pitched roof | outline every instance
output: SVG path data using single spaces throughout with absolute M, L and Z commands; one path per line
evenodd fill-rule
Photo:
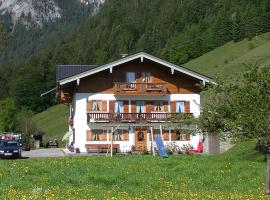
M 204 83 L 208 83 L 210 82 L 214 83 L 214 81 L 210 78 L 206 76 L 194 71 L 182 66 L 179 66 L 151 55 L 144 52 L 139 52 L 141 53 L 134 54 L 120 59 L 104 65 L 98 66 L 96 66 L 88 70 L 73 75 L 66 78 L 64 78 L 58 81 L 60 85 L 63 85 L 70 82 L 80 79 L 107 69 L 111 69 L 116 66 L 123 64 L 136 59 L 141 59 L 142 63 L 144 58 L 160 64 L 171 69 L 173 72 L 174 70 L 188 75 L 204 82 Z
M 56 72 L 56 80 L 59 81 L 67 78 L 81 73 L 92 69 L 98 66 L 96 65 L 57 65 Z

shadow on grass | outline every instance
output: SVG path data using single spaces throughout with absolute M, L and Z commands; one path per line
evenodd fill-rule
M 23 156 L 25 157 L 2 157 L 1 160 L 17 160 L 28 159 L 31 157 L 27 157 Z

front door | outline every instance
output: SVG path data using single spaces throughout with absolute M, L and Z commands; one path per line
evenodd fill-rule
M 147 134 L 146 130 L 136 130 L 135 133 L 135 145 L 136 151 L 146 151 L 147 149 Z

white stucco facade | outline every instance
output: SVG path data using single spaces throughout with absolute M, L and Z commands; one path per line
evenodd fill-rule
M 122 96 L 111 94 L 79 93 L 75 93 L 73 98 L 72 109 L 73 124 L 73 128 L 75 132 L 74 137 L 72 134 L 69 138 L 69 143 L 72 142 L 75 136 L 75 147 L 80 149 L 81 152 L 86 152 L 85 144 L 110 144 L 110 126 L 117 126 L 114 124 L 107 123 L 103 128 L 107 134 L 107 141 L 87 141 L 86 132 L 92 129 L 98 124 L 98 122 L 88 123 L 87 120 L 87 100 L 98 100 L 107 101 L 107 112 L 109 112 L 109 101 L 114 101 L 118 100 L 129 101 L 129 112 L 131 112 L 131 101 L 136 101 L 140 100 L 145 101 L 168 101 L 168 105 L 170 105 L 170 101 L 190 101 L 190 112 L 197 118 L 200 114 L 200 94 L 171 94 L 163 96 L 148 96 L 138 95 Z M 120 144 L 120 152 L 126 152 L 130 151 L 135 144 L 135 127 L 139 127 L 135 124 L 129 124 L 128 132 L 129 136 L 127 141 L 114 141 L 113 144 Z M 186 141 L 172 141 L 171 139 L 170 128 L 169 131 L 169 141 L 164 141 L 164 145 L 168 145 L 173 142 L 179 146 L 181 146 L 185 144 L 189 144 L 196 148 L 200 139 L 200 135 L 191 135 L 190 140 Z M 149 151 L 151 147 L 150 133 L 147 130 L 147 147 Z M 168 112 L 170 112 L 170 106 L 168 106 Z M 156 126 L 162 125 L 162 123 Z M 157 130 L 155 127 L 156 131 L 161 131 Z

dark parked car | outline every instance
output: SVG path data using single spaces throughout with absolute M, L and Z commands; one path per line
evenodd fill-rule
M 0 158 L 11 157 L 20 158 L 21 156 L 21 149 L 20 145 L 17 140 L 0 140 Z

